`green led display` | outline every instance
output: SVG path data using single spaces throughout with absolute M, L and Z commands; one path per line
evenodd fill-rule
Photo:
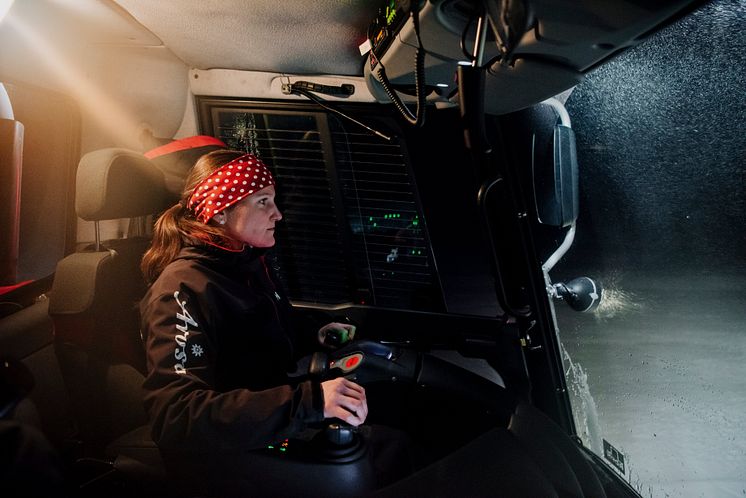
M 402 213 L 390 212 L 392 213 L 387 213 L 377 216 L 368 216 L 368 226 L 371 228 L 378 228 L 378 220 L 402 220 Z M 411 219 L 409 227 L 413 228 L 417 228 L 419 225 L 419 216 L 415 214 L 414 218 Z M 386 228 L 393 228 L 393 226 L 387 225 L 385 224 L 381 227 Z M 401 227 L 397 223 L 396 227 Z
M 391 24 L 395 18 L 396 14 L 396 4 L 395 0 L 391 0 L 386 8 L 385 16 L 387 25 L 391 25 Z

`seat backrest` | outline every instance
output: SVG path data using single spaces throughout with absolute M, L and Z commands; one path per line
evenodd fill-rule
M 49 303 L 49 313 L 54 323 L 56 353 L 70 396 L 80 438 L 88 454 L 100 453 L 107 444 L 120 435 L 148 421 L 142 407 L 141 385 L 145 371 L 144 354 L 139 331 L 139 315 L 137 305 L 147 289 L 139 268 L 141 257 L 150 244 L 145 237 L 132 237 L 112 241 L 71 254 L 58 262 Z M 158 213 L 166 207 L 168 200 L 162 172 L 141 154 L 122 149 L 103 149 L 88 154 L 81 159 L 76 176 L 76 211 L 83 220 L 94 221 L 134 217 Z

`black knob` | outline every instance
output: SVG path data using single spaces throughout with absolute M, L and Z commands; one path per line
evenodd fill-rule
M 332 423 L 327 426 L 325 434 L 328 442 L 335 446 L 349 446 L 355 441 L 355 433 L 353 427 L 339 423 Z

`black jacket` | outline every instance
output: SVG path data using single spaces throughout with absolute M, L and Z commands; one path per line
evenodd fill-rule
M 167 266 L 141 302 L 142 328 L 146 346 L 148 374 L 144 384 L 146 409 L 151 419 L 153 440 L 163 449 L 196 451 L 233 450 L 257 448 L 279 441 L 304 429 L 306 424 L 323 420 L 323 399 L 319 384 L 308 381 L 293 384 L 286 374 L 294 368 L 296 339 L 288 321 L 290 305 L 277 286 L 261 252 L 249 249 L 237 253 L 210 246 L 184 248 L 175 261 Z

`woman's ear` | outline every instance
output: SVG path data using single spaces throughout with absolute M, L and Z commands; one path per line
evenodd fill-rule
M 226 222 L 226 218 L 227 220 L 226 214 L 223 212 L 219 212 L 221 213 L 216 214 L 214 218 L 220 225 L 224 225 Z

